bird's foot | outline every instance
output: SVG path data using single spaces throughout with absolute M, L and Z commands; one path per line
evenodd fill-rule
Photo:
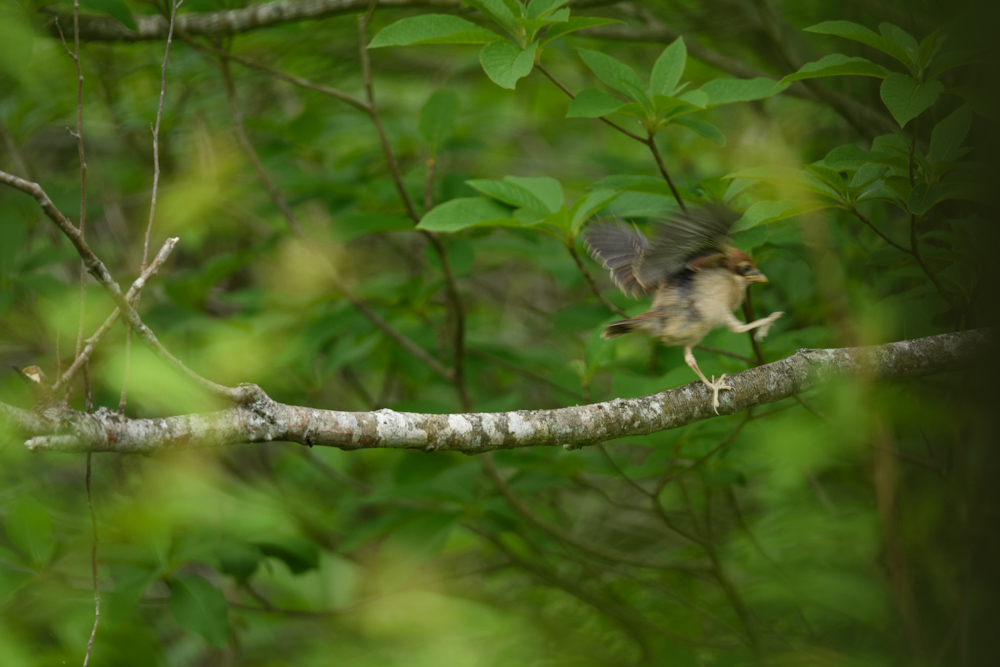
M 733 390 L 731 386 L 723 384 L 726 374 L 722 374 L 717 382 L 713 374 L 711 383 L 706 383 L 709 388 L 713 391 L 713 409 L 718 416 L 719 398 L 719 391 L 724 390 Z
M 764 323 L 758 327 L 754 335 L 755 340 L 759 341 L 766 337 L 772 324 L 785 313 L 779 311 L 773 313 L 766 318 L 764 318 Z

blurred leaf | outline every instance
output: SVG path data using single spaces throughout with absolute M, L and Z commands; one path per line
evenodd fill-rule
M 171 597 L 170 607 L 174 617 L 180 626 L 189 631 L 199 634 L 218 648 L 223 648 L 226 644 L 229 631 L 228 605 L 221 591 L 200 576 L 190 575 L 180 575 L 170 580 Z
M 711 107 L 738 102 L 751 101 L 767 98 L 783 91 L 788 87 L 788 83 L 780 83 L 774 80 L 766 78 L 756 78 L 752 79 L 716 79 L 708 82 L 699 89 L 709 96 L 708 106 Z
M 491 43 L 484 46 L 480 54 L 480 61 L 484 70 L 491 80 L 503 88 L 514 89 L 517 81 L 530 73 L 534 66 L 534 59 L 538 46 L 538 42 L 533 42 L 527 47 L 523 49 L 509 42 L 504 41 Z
M 444 546 L 460 517 L 459 513 L 450 513 L 425 511 L 411 521 L 394 530 L 383 543 L 383 549 L 395 554 L 403 554 L 409 558 L 420 560 L 425 560 L 438 554 Z
M 314 543 L 300 537 L 289 535 L 276 535 L 265 540 L 257 541 L 254 544 L 264 556 L 274 557 L 285 563 L 294 574 L 301 574 L 319 566 L 319 550 Z
M 23 496 L 12 504 L 7 512 L 4 527 L 11 542 L 20 553 L 27 557 L 27 561 L 35 566 L 44 566 L 52 559 L 56 546 L 51 519 L 45 507 L 31 496 Z
M 565 4 L 569 0 L 530 0 L 527 6 L 527 17 L 532 19 L 539 18 L 543 18 Z
M 253 545 L 237 540 L 228 539 L 224 541 L 215 547 L 215 556 L 218 561 L 220 572 L 233 577 L 237 584 L 242 585 L 246 583 L 257 569 L 263 552 Z
M 457 94 L 453 91 L 445 89 L 436 91 L 431 95 L 421 109 L 419 123 L 419 129 L 421 136 L 430 144 L 433 154 L 451 133 L 460 108 L 460 102 Z
M 32 56 L 34 37 L 34 31 L 27 16 L 22 8 L 12 4 L 0 4 L 0 76 L 6 74 L 15 79 L 19 77 Z
M 836 35 L 862 43 L 877 49 L 891 56 L 903 64 L 912 71 L 915 65 L 914 60 L 901 45 L 892 39 L 879 34 L 859 24 L 843 20 L 835 20 L 820 23 L 804 29 L 808 32 Z M 881 24 L 885 26 L 890 24 Z
M 685 67 L 687 55 L 686 48 L 683 38 L 678 38 L 664 49 L 654 65 L 650 80 L 650 94 L 655 95 L 673 95 L 683 73 Z
M 952 161 L 958 157 L 958 153 L 970 128 L 972 120 L 972 111 L 970 105 L 966 104 L 958 108 L 947 117 L 936 125 L 932 130 L 928 158 L 933 165 L 945 161 Z
M 732 227 L 733 233 L 749 229 L 757 225 L 775 222 L 780 220 L 816 210 L 832 207 L 834 204 L 815 201 L 804 202 L 800 201 L 772 201 L 768 202 L 758 202 L 749 207 L 742 217 Z
M 359 211 L 336 216 L 331 222 L 331 239 L 340 243 L 347 243 L 364 235 L 383 232 L 412 230 L 414 226 L 411 220 L 403 215 Z
M 711 123 L 705 121 L 686 118 L 679 118 L 671 122 L 684 127 L 685 127 L 710 140 L 720 146 L 726 145 L 726 139 L 719 128 Z
M 89 8 L 108 15 L 114 18 L 132 30 L 136 30 L 137 26 L 131 12 L 123 0 L 80 0 L 80 4 Z
M 817 61 L 806 63 L 795 73 L 788 75 L 781 79 L 780 84 L 788 83 L 799 80 L 842 75 L 857 75 L 884 78 L 890 71 L 864 58 L 858 57 L 849 57 L 842 54 L 830 54 Z
M 649 103 L 649 99 L 637 74 L 633 69 L 612 57 L 600 52 L 586 49 L 578 48 L 578 52 L 586 64 L 601 81 L 610 87 L 624 94 L 633 101 L 639 103 Z
M 935 81 L 919 84 L 910 76 L 897 73 L 891 73 L 885 77 L 880 90 L 881 98 L 899 125 L 904 128 L 908 122 L 931 106 L 944 90 L 944 85 L 939 81 Z
M 114 564 L 111 569 L 114 586 L 110 591 L 102 589 L 102 614 L 101 621 L 106 622 L 113 626 L 127 623 L 135 619 L 136 608 L 145 593 L 153 583 L 159 579 L 161 572 L 155 567 L 143 567 L 130 564 Z
M 437 206 L 425 215 L 417 227 L 430 231 L 454 232 L 475 225 L 519 225 L 518 221 L 512 217 L 512 209 L 491 199 L 477 197 L 454 199 Z
M 570 103 L 566 114 L 566 118 L 581 117 L 598 117 L 608 115 L 622 108 L 625 104 L 609 93 L 590 88 L 581 91 Z
M 504 38 L 494 32 L 484 29 L 473 23 L 455 16 L 429 14 L 429 15 L 405 18 L 384 28 L 369 43 L 368 48 L 374 48 L 399 45 L 449 43 L 460 44 L 485 44 L 500 41 Z
M 622 23 L 618 20 L 609 18 L 585 17 L 571 17 L 565 22 L 558 23 L 549 27 L 542 43 L 544 45 L 559 37 L 572 32 L 592 27 L 617 23 Z

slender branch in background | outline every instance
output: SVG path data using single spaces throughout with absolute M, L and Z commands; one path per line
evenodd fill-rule
M 650 133 L 645 142 L 648 146 L 656 162 L 658 168 L 668 185 L 674 197 L 682 211 L 687 212 L 687 208 L 678 191 L 674 185 L 663 160 L 655 141 L 655 135 Z
M 57 393 L 64 387 L 68 386 L 75 374 L 89 360 L 101 338 L 107 333 L 120 316 L 121 310 L 116 308 L 92 336 L 85 340 L 83 349 L 71 365 L 58 379 L 52 387 L 53 393 Z M 146 269 L 136 280 L 125 295 L 127 301 L 132 302 L 151 276 L 157 272 L 160 266 L 169 256 L 179 239 L 175 237 L 166 239 L 160 250 Z
M 408 352 L 446 380 L 451 381 L 453 376 L 452 371 L 411 340 L 400 333 L 359 298 L 353 294 L 340 278 L 330 259 L 316 248 L 315 244 L 311 243 L 285 199 L 264 167 L 246 133 L 242 113 L 237 100 L 235 88 L 227 59 L 220 56 L 219 64 L 233 119 L 233 128 L 238 143 L 250 161 L 273 202 L 282 214 L 293 233 L 307 249 L 311 250 L 326 270 L 335 287 L 339 290 L 352 306 L 374 325 Z
M 91 566 L 92 588 L 94 592 L 95 604 L 95 618 L 93 627 L 87 644 L 87 648 L 83 664 L 86 667 L 90 657 L 99 624 L 101 603 L 97 564 L 97 555 L 99 536 L 93 497 L 92 484 L 92 454 L 88 451 L 86 459 L 86 473 L 85 482 L 88 506 L 90 516 L 92 532 L 91 559 Z
M 378 2 L 371 0 L 366 12 L 359 15 L 359 51 L 363 80 L 370 117 L 378 135 L 396 189 L 413 224 L 419 224 L 420 216 L 404 184 L 400 168 L 384 128 L 375 99 L 370 57 L 367 48 L 367 29 Z M 465 346 L 465 316 L 462 302 L 444 245 L 436 233 L 421 230 L 425 237 L 430 241 L 440 261 L 445 281 L 446 294 L 453 323 L 453 363 L 451 379 L 457 390 L 463 410 L 470 413 L 473 409 L 466 382 L 464 368 Z M 432 202 L 432 187 L 433 167 L 429 166 L 427 190 L 425 194 L 425 205 Z
M 568 96 L 574 100 L 576 96 L 546 68 L 540 62 L 534 67 L 538 70 L 558 87 Z M 643 137 L 624 128 L 604 116 L 602 116 L 598 119 L 625 135 L 633 139 L 642 143 L 647 143 Z
M 748 286 L 742 307 L 746 322 L 752 322 L 756 320 L 752 297 L 752 291 Z M 764 355 L 755 331 L 752 330 L 747 332 L 751 343 L 757 366 L 766 363 Z
M 144 272 L 147 266 L 149 248 L 155 213 L 160 173 L 159 150 L 159 135 L 165 96 L 167 67 L 177 11 L 179 7 L 183 4 L 183 0 L 174 0 L 171 11 L 169 26 L 161 69 L 161 84 L 155 124 L 151 126 L 153 142 L 153 155 L 154 169 L 149 216 L 144 238 L 142 261 L 140 268 L 140 274 Z M 125 365 L 118 409 L 123 414 L 126 406 L 130 372 L 132 330 L 128 327 L 126 335 Z M 141 295 L 141 289 L 131 302 L 134 308 L 138 308 Z
M 618 131 L 634 140 L 644 144 L 649 148 L 657 164 L 659 171 L 665 179 L 681 209 L 686 212 L 686 207 L 671 179 L 655 142 L 654 135 L 650 134 L 644 137 L 629 131 L 605 117 L 601 115 L 600 120 Z M 540 63 L 535 66 L 544 75 L 572 99 L 576 97 L 568 88 Z
M 913 256 L 913 252 L 912 249 L 904 247 L 894 241 L 882 232 L 865 216 L 855 208 L 853 208 L 849 211 L 862 222 L 870 228 L 888 244 L 909 255 Z
M 130 305 L 117 282 L 113 279 L 103 262 L 96 256 L 76 227 L 59 210 L 40 186 L 0 170 L 0 182 L 32 196 L 50 219 L 70 240 L 81 257 L 89 273 L 98 281 L 121 311 L 124 319 L 137 333 L 150 350 L 159 358 L 213 395 L 238 403 L 253 401 L 260 393 L 260 389 L 252 385 L 244 385 L 234 388 L 226 387 L 213 382 L 196 373 L 169 352 L 143 322 L 137 312 Z
M 236 62 L 246 67 L 263 72 L 297 86 L 317 92 L 332 97 L 368 114 L 372 113 L 369 105 L 363 101 L 339 90 L 292 75 L 234 54 L 225 50 L 201 43 L 185 33 L 178 31 L 178 37 L 194 48 L 204 53 Z
M 624 318 L 628 318 L 627 313 L 608 300 L 603 294 L 596 281 L 587 269 L 575 247 L 572 243 L 567 243 L 566 246 L 578 268 L 586 280 L 592 291 L 602 303 L 606 307 L 612 312 L 617 315 Z
M 618 563 L 624 563 L 636 566 L 657 569 L 681 571 L 706 571 L 704 564 L 667 561 L 656 558 L 651 558 L 639 553 L 618 550 L 581 539 L 569 531 L 552 524 L 535 512 L 517 496 L 503 478 L 493 461 L 492 455 L 488 453 L 480 457 L 485 471 L 511 507 L 536 527 L 565 543 L 599 558 Z

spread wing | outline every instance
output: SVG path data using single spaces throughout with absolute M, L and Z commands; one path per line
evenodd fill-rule
M 653 250 L 653 246 L 637 228 L 619 222 L 615 224 L 604 224 L 595 228 L 587 234 L 585 241 L 591 256 L 602 263 L 605 268 L 610 269 L 612 281 L 628 296 L 635 298 L 644 294 L 656 285 L 643 281 L 639 276 L 645 257 Z
M 652 243 L 637 229 L 620 223 L 597 226 L 587 237 L 586 242 L 591 255 L 611 271 L 612 280 L 627 295 L 637 297 L 653 289 L 662 281 L 688 268 L 699 259 L 708 259 L 726 252 L 729 231 L 737 216 L 723 207 L 707 207 L 674 216 L 655 225 L 656 233 Z

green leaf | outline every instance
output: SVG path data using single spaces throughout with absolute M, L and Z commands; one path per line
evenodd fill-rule
M 700 89 L 696 89 L 684 93 L 678 96 L 678 98 L 698 108 L 706 108 L 710 101 L 708 93 Z
M 569 0 L 531 0 L 527 6 L 527 17 L 532 19 L 543 18 L 565 4 Z
M 528 47 L 523 49 L 509 42 L 503 41 L 485 45 L 480 54 L 480 61 L 484 70 L 491 80 L 503 88 L 514 89 L 517 81 L 530 73 L 534 66 L 534 59 L 538 46 L 538 42 L 532 42 Z
M 684 39 L 679 37 L 662 52 L 653 67 L 650 80 L 650 95 L 664 95 L 669 96 L 674 93 L 685 68 L 687 53 Z
M 834 204 L 815 201 L 769 201 L 756 203 L 750 206 L 744 214 L 733 226 L 731 230 L 734 233 L 749 229 L 761 224 L 765 224 L 796 216 L 808 212 L 825 208 L 830 208 Z
M 228 540 L 218 545 L 215 550 L 215 557 L 218 562 L 220 571 L 233 577 L 237 583 L 241 585 L 246 583 L 256 570 L 261 559 L 261 551 L 253 545 L 238 540 Z
M 413 230 L 413 224 L 409 217 L 401 215 L 372 212 L 359 211 L 336 216 L 331 222 L 331 239 L 339 243 L 346 243 L 354 239 L 368 234 L 393 231 Z
M 672 121 L 673 123 L 687 128 L 706 138 L 710 139 L 719 146 L 724 146 L 726 143 L 726 138 L 718 127 L 709 122 L 705 121 L 688 118 L 679 118 Z
M 849 57 L 842 54 L 830 54 L 817 61 L 806 63 L 795 73 L 785 76 L 779 83 L 787 83 L 799 80 L 842 75 L 857 75 L 883 78 L 890 71 L 862 57 Z
M 255 542 L 255 545 L 263 555 L 276 558 L 285 563 L 294 574 L 300 574 L 318 567 L 319 561 L 319 549 L 313 542 L 293 535 L 276 535 L 266 540 Z
M 793 188 L 801 188 L 821 195 L 839 199 L 840 195 L 837 191 L 826 184 L 813 174 L 796 168 L 777 166 L 758 166 L 738 171 L 727 175 L 726 178 L 742 178 L 766 181 L 793 186 Z
M 883 81 L 880 92 L 883 101 L 899 125 L 904 128 L 908 122 L 931 106 L 944 90 L 944 86 L 939 80 L 920 84 L 909 75 L 898 73 L 890 73 Z
M 12 5 L 6 7 L 0 6 L 0 75 L 5 73 L 17 78 L 31 59 L 33 49 L 34 33 L 31 22 L 21 8 Z
M 907 200 L 907 209 L 918 216 L 923 214 L 942 201 L 953 199 L 962 199 L 982 202 L 985 198 L 980 184 L 968 183 L 919 183 L 914 186 Z
M 399 45 L 448 43 L 465 44 L 484 44 L 506 40 L 495 32 L 484 29 L 473 23 L 455 16 L 429 14 L 422 16 L 406 18 L 388 26 L 378 33 L 369 43 L 368 48 L 375 48 Z
M 570 230 L 573 237 L 577 236 L 585 221 L 598 210 L 617 198 L 621 194 L 613 190 L 601 189 L 597 189 L 591 191 L 576 201 L 570 211 Z
M 638 76 L 634 70 L 616 59 L 601 52 L 578 48 L 577 50 L 584 62 L 601 81 L 610 87 L 624 94 L 634 102 L 646 104 L 651 103 Z
M 522 208 L 548 214 L 551 210 L 542 199 L 530 190 L 506 179 L 502 181 L 486 179 L 468 180 L 467 184 L 483 194 L 515 207 Z
M 537 19 L 520 19 L 519 22 L 529 41 L 533 40 L 539 30 L 547 26 L 568 21 L 570 17 L 570 9 L 560 9 L 545 18 Z
M 789 84 L 782 84 L 772 79 L 761 77 L 752 79 L 716 79 L 708 82 L 699 89 L 709 96 L 708 106 L 711 107 L 738 102 L 751 101 L 767 98 L 783 91 L 787 88 Z
M 920 42 L 918 49 L 918 63 L 921 68 L 925 70 L 929 68 L 935 56 L 936 56 L 945 40 L 940 30 L 936 30 Z
M 946 118 L 937 124 L 932 131 L 928 156 L 929 161 L 933 164 L 957 159 L 962 144 L 970 128 L 972 119 L 972 111 L 970 105 L 966 104 L 954 111 Z
M 542 43 L 544 45 L 563 35 L 580 30 L 592 27 L 617 23 L 621 23 L 621 21 L 615 19 L 584 17 L 570 17 L 568 21 L 555 24 L 550 26 Z
M 229 630 L 228 605 L 221 591 L 200 576 L 188 575 L 179 575 L 170 581 L 171 596 L 170 601 L 170 608 L 179 625 L 187 630 L 201 635 L 213 645 L 219 648 L 225 647 Z
M 571 102 L 566 113 L 566 118 L 579 117 L 599 117 L 608 115 L 623 107 L 625 104 L 609 93 L 591 88 L 583 89 Z
M 518 15 L 523 15 L 523 6 L 518 6 L 514 10 L 502 0 L 463 0 L 463 3 L 478 10 L 502 26 L 512 34 L 516 32 L 518 25 L 515 15 L 515 11 Z
M 4 526 L 11 543 L 22 554 L 27 557 L 27 562 L 39 566 L 47 564 L 54 554 L 56 546 L 51 519 L 45 507 L 31 496 L 24 496 L 10 505 L 6 515 Z
M 397 556 L 404 555 L 409 558 L 425 560 L 437 555 L 445 545 L 453 529 L 460 519 L 460 514 L 430 511 L 425 511 L 413 520 L 395 529 L 383 543 L 381 548 Z
M 457 94 L 449 89 L 435 91 L 421 109 L 418 128 L 422 138 L 430 144 L 433 154 L 451 132 L 460 109 L 460 102 Z
M 80 0 L 80 4 L 89 8 L 108 15 L 135 31 L 137 26 L 131 12 L 122 0 Z
M 917 65 L 919 58 L 919 46 L 915 38 L 904 30 L 888 22 L 884 22 L 879 25 L 879 30 L 882 35 L 896 44 L 903 50 L 914 67 Z
M 503 205 L 491 199 L 476 197 L 453 199 L 436 207 L 426 214 L 416 228 L 431 231 L 454 232 L 475 225 L 509 225 L 518 226 L 519 224 L 512 216 L 511 208 Z
M 849 21 L 837 20 L 825 22 L 806 28 L 805 31 L 823 34 L 830 34 L 853 40 L 875 48 L 891 56 L 913 71 L 915 65 L 914 60 L 910 58 L 905 48 L 892 39 L 879 34 L 861 25 Z
M 504 181 L 514 184 L 528 191 L 544 203 L 547 212 L 557 212 L 563 205 L 564 196 L 561 185 L 558 180 L 550 177 L 527 177 L 505 176 Z

